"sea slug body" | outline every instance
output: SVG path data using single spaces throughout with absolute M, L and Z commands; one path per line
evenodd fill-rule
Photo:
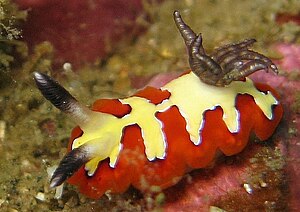
M 202 44 L 202 34 L 197 35 L 183 21 L 178 11 L 174 11 L 174 19 L 188 49 L 191 71 L 187 71 L 161 88 L 147 87 L 130 97 L 122 99 L 101 99 L 96 101 L 90 109 L 82 105 L 69 93 L 55 81 L 47 75 L 36 72 L 34 76 L 37 86 L 45 97 L 49 100 L 58 108 L 69 115 L 79 126 L 73 129 L 69 145 L 69 151 L 60 163 L 51 180 L 50 187 L 60 186 L 66 179 L 70 183 L 78 186 L 81 192 L 92 198 L 100 198 L 105 192 L 122 193 L 131 185 L 142 191 L 151 191 L 152 186 L 157 186 L 163 189 L 176 184 L 184 174 L 191 170 L 207 167 L 214 159 L 217 152 L 221 152 L 226 155 L 233 155 L 242 151 L 247 144 L 251 133 L 255 134 L 260 140 L 266 140 L 272 135 L 281 119 L 283 111 L 278 94 L 269 86 L 253 82 L 247 76 L 259 70 L 265 69 L 277 73 L 277 68 L 267 57 L 249 49 L 250 45 L 254 43 L 255 39 L 249 39 L 239 43 L 226 45 L 215 50 L 210 56 L 206 54 Z

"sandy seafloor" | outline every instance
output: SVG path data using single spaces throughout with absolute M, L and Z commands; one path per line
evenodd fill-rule
M 52 70 L 47 65 L 52 58 L 46 54 L 39 57 L 42 48 L 28 56 L 27 66 L 12 69 L 2 80 L 8 81 L 0 90 L 0 211 L 134 211 L 159 210 L 167 206 L 168 210 L 172 212 L 172 203 L 180 200 L 169 201 L 170 197 L 166 198 L 164 191 L 157 195 L 141 194 L 131 187 L 125 194 L 107 195 L 98 200 L 91 200 L 78 193 L 75 187 L 65 185 L 63 196 L 59 199 L 54 198 L 55 191 L 49 189 L 49 178 L 47 169 L 56 165 L 65 153 L 69 136 L 74 124 L 64 115 L 43 98 L 33 83 L 32 72 L 36 71 L 36 67 L 45 67 L 46 72 L 51 73 L 79 100 L 89 105 L 99 98 L 118 98 L 130 95 L 139 87 L 146 83 L 151 77 L 160 73 L 180 73 L 188 68 L 187 57 L 182 39 L 177 31 L 172 19 L 172 12 L 176 9 L 180 10 L 187 23 L 197 32 L 202 32 L 205 46 L 209 51 L 219 45 L 251 37 L 255 37 L 258 41 L 254 49 L 267 55 L 275 60 L 280 72 L 278 78 L 271 74 L 262 78 L 258 75 L 254 79 L 267 81 L 277 88 L 282 98 L 285 110 L 285 114 L 282 122 L 279 126 L 275 138 L 268 140 L 274 145 L 269 149 L 263 149 L 259 156 L 276 157 L 276 162 L 268 164 L 269 168 L 279 173 L 274 179 L 281 181 L 275 185 L 281 188 L 275 189 L 278 195 L 264 205 L 265 211 L 289 211 L 292 203 L 293 198 L 299 198 L 299 191 L 290 190 L 290 186 L 297 188 L 293 180 L 298 176 L 296 171 L 299 152 L 299 127 L 300 95 L 299 91 L 300 67 L 300 30 L 299 25 L 295 21 L 280 23 L 275 19 L 277 14 L 296 14 L 300 12 L 300 4 L 296 1 L 270 1 L 256 0 L 240 1 L 236 0 L 228 1 L 191 0 L 179 1 L 165 1 L 152 7 L 148 5 L 145 11 L 149 14 L 151 22 L 147 24 L 147 30 L 132 43 L 121 43 L 104 63 L 90 64 L 75 70 L 71 68 Z M 227 211 L 239 211 L 236 207 L 240 207 L 240 211 L 249 211 L 250 209 L 234 203 L 232 199 L 217 202 L 215 206 Z M 182 192 L 180 186 L 185 187 L 184 183 L 198 173 L 186 176 L 184 181 L 176 187 L 175 192 Z M 252 194 L 246 194 L 250 202 Z M 257 204 L 257 198 L 253 198 L 253 204 Z M 289 151 L 291 145 L 294 151 Z M 253 156 L 252 161 L 258 160 Z M 285 49 L 288 53 L 284 55 Z

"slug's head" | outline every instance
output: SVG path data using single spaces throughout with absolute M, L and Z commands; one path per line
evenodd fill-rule
M 64 88 L 56 81 L 47 75 L 42 73 L 34 72 L 34 79 L 38 88 L 44 97 L 60 110 L 68 115 L 74 122 L 80 126 L 84 133 L 82 137 L 76 139 L 79 144 L 68 153 L 66 155 L 62 160 L 52 176 L 50 186 L 55 187 L 63 183 L 67 178 L 71 176 L 82 166 L 95 157 L 101 157 L 106 158 L 110 153 L 113 147 L 109 148 L 112 144 L 107 144 L 107 140 L 97 134 L 95 136 L 93 133 L 95 126 L 95 122 L 102 123 L 107 119 L 107 114 L 104 114 L 92 111 L 87 107 L 81 104 Z

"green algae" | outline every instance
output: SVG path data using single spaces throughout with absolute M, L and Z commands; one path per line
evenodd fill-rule
M 51 69 L 53 54 L 53 46 L 49 43 L 43 43 L 37 46 L 31 55 L 27 54 L 26 45 L 18 40 L 20 31 L 14 24 L 18 20 L 22 20 L 26 17 L 22 11 L 18 16 L 15 6 L 11 6 L 8 1 L 0 0 L 0 6 L 7 9 L 0 11 L 0 19 L 2 28 L 0 40 L 0 79 L 0 83 L 9 82 L 0 87 L 0 120 L 5 123 L 5 137 L 0 140 L 0 167 L 2 171 L 0 175 L 0 206 L 2 210 L 33 211 L 83 211 L 103 210 L 108 211 L 141 211 L 146 209 L 147 202 L 155 202 L 159 207 L 164 201 L 164 196 L 162 192 L 154 199 L 143 199 L 136 191 L 131 189 L 122 195 L 103 196 L 98 202 L 86 198 L 76 192 L 76 188 L 67 185 L 61 200 L 53 199 L 54 191 L 48 188 L 47 168 L 57 164 L 62 157 L 66 150 L 67 142 L 73 123 L 65 118 L 67 117 L 52 106 L 42 97 L 35 87 L 32 78 L 32 72 L 38 70 L 51 74 L 59 71 Z M 202 32 L 205 48 L 211 51 L 214 47 L 231 42 L 239 41 L 252 36 L 258 40 L 255 49 L 272 56 L 272 44 L 283 41 L 291 41 L 299 44 L 299 26 L 291 22 L 278 25 L 276 21 L 276 14 L 281 13 L 295 14 L 300 8 L 300 2 L 296 0 L 290 1 L 274 0 L 270 5 L 270 1 L 254 0 L 243 1 L 237 0 L 205 0 L 165 1 L 160 4 L 145 4 L 145 10 L 149 16 L 148 20 L 138 19 L 138 24 L 142 24 L 148 27 L 148 31 L 133 44 L 129 46 L 125 44 L 119 45 L 112 56 L 108 59 L 104 65 L 88 65 L 75 72 L 71 69 L 59 69 L 60 74 L 54 74 L 56 79 L 80 101 L 88 105 L 98 98 L 117 97 L 123 97 L 133 92 L 129 79 L 130 75 L 146 76 L 164 72 L 188 70 L 187 57 L 184 44 L 172 20 L 172 12 L 176 9 L 180 11 L 184 19 L 197 33 Z M 40 126 L 44 123 L 54 124 L 55 134 L 50 134 Z M 15 61 L 13 54 L 15 49 L 22 57 L 22 61 Z M 40 192 L 45 195 L 45 200 L 37 200 L 36 195 Z M 276 161 L 269 166 L 280 168 L 280 161 Z M 10 65 L 19 62 L 22 68 Z
M 0 77 L 8 79 L 7 72 L 11 70 L 11 66 L 16 62 L 15 56 L 17 53 L 20 58 L 25 58 L 28 54 L 27 45 L 23 42 L 19 41 L 22 35 L 22 31 L 18 26 L 18 24 L 26 19 L 27 13 L 26 11 L 22 11 L 18 9 L 16 5 L 9 0 L 1 0 L 0 3 Z M 3 87 L 3 80 L 0 84 L 0 88 Z
M 295 100 L 292 105 L 291 107 L 293 112 L 297 114 L 300 114 L 300 91 L 296 91 L 295 94 Z

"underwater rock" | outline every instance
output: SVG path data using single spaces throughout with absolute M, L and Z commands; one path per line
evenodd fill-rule
M 51 0 L 16 0 L 16 3 L 23 9 L 28 9 L 28 15 L 27 20 L 23 26 L 23 38 L 28 44 L 30 49 L 33 49 L 35 45 L 45 41 L 50 41 L 53 45 L 55 49 L 55 58 L 54 65 L 61 67 L 64 63 L 69 62 L 76 68 L 88 63 L 93 63 L 98 59 L 102 59 L 108 56 L 113 50 L 117 43 L 123 40 L 128 41 L 132 40 L 134 36 L 141 32 L 141 27 L 138 27 L 135 21 L 142 11 L 142 0 L 120 1 L 122 0 L 110 1 L 101 0 L 93 1 L 79 1 L 73 0 L 69 1 Z
M 283 90 L 282 93 L 283 102 L 286 106 L 288 113 L 286 114 L 288 133 L 287 137 L 284 143 L 287 147 L 287 165 L 286 169 L 289 181 L 290 197 L 290 208 L 293 212 L 299 210 L 300 206 L 299 197 L 300 199 L 300 185 L 298 181 L 300 174 L 300 167 L 299 163 L 300 153 L 300 90 L 300 45 L 292 44 L 280 44 L 275 47 L 282 54 L 283 58 L 278 63 L 281 68 L 285 71 L 287 76 L 283 79 L 285 79 L 280 87 Z

